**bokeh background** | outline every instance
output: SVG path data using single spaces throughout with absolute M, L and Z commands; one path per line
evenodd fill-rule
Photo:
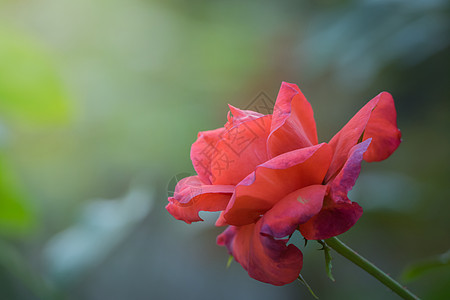
M 226 121 L 227 103 L 244 109 L 256 101 L 274 101 L 282 80 L 297 83 L 311 103 L 315 113 L 320 141 L 327 141 L 368 101 L 384 89 L 391 92 L 395 98 L 404 143 L 386 162 L 366 164 L 350 197 L 365 209 L 365 214 L 351 230 L 341 236 L 343 240 L 425 299 L 448 299 L 450 295 L 449 249 L 450 245 L 450 154 L 450 4 L 446 0 L 276 1 L 41 0 L 1 0 L 0 5 L 0 299 L 313 299 L 306 288 L 297 282 L 283 287 L 275 287 L 255 281 L 236 262 L 226 269 L 227 251 L 214 243 L 222 229 L 213 226 L 215 215 L 204 213 L 205 222 L 189 225 L 172 218 L 163 208 L 176 179 L 193 173 L 188 153 L 198 131 L 221 127 Z M 398 299 L 394 294 L 355 266 L 334 254 L 334 284 L 325 275 L 323 255 L 317 243 L 311 241 L 305 248 L 299 235 L 296 242 L 305 255 L 303 275 L 320 299 Z

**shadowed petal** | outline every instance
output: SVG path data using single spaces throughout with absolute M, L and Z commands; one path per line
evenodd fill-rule
M 310 185 L 321 184 L 328 168 L 331 157 L 331 149 L 327 144 L 323 144 L 296 150 L 280 155 L 258 166 L 254 172 L 248 176 L 237 185 L 234 194 L 225 211 L 224 216 L 228 224 L 239 226 L 254 223 L 260 216 L 270 209 L 285 196 L 294 191 Z
M 347 160 L 342 168 L 335 178 L 328 184 L 330 188 L 328 196 L 325 199 L 324 204 L 320 212 L 306 223 L 299 226 L 300 231 L 306 239 L 325 239 L 342 234 L 351 228 L 357 221 L 362 214 L 362 208 L 356 203 L 350 201 L 347 196 L 348 192 L 352 189 L 359 175 L 364 154 L 371 142 L 370 139 L 356 145 L 350 150 Z
M 165 207 L 171 215 L 177 219 L 182 220 L 189 224 L 196 221 L 204 221 L 198 216 L 199 211 L 219 211 L 225 209 L 234 190 L 234 186 L 220 185 L 204 185 L 198 176 L 191 176 L 183 179 L 177 184 L 174 195 L 173 197 L 169 197 L 169 204 Z
M 369 146 L 371 142 L 371 138 L 358 144 L 351 149 L 349 153 L 348 158 L 343 167 L 336 177 L 329 183 L 330 187 L 330 197 L 336 202 L 343 201 L 347 201 L 347 196 L 348 192 L 352 189 L 359 175 L 361 168 L 361 163 L 363 159 L 363 156 Z
M 239 227 L 229 226 L 217 239 L 217 244 L 226 246 L 229 252 L 242 266 L 248 272 L 249 276 L 257 280 L 279 286 L 293 282 L 298 276 L 302 267 L 302 262 L 303 256 L 300 250 L 292 244 L 286 245 L 288 239 L 277 240 L 270 236 L 260 233 L 261 223 L 259 220 L 257 223 Z
M 310 104 L 297 86 L 298 85 L 283 82 L 277 97 L 276 103 L 274 109 L 272 125 L 267 147 L 270 157 L 274 157 L 280 154 L 294 150 L 318 144 L 315 120 L 314 121 L 313 111 Z
M 321 211 L 304 224 L 299 225 L 299 230 L 303 236 L 305 238 L 309 240 L 326 239 L 342 234 L 351 228 L 362 215 L 362 208 L 357 203 L 348 201 L 349 202 L 334 202 L 327 197 L 325 197 L 324 205 Z
M 313 185 L 298 190 L 288 195 L 273 206 L 264 216 L 261 232 L 276 238 L 281 238 L 291 235 L 299 225 L 307 221 L 321 210 L 325 194 L 327 190 L 327 186 L 323 185 Z
M 326 183 L 336 175 L 347 159 L 348 153 L 352 147 L 356 145 L 360 139 L 365 140 L 372 137 L 372 142 L 367 153 L 364 157 L 368 161 L 382 160 L 388 157 L 397 148 L 400 143 L 400 132 L 397 127 L 395 107 L 390 93 L 382 92 L 370 101 L 359 111 L 355 115 L 330 141 L 329 145 L 333 148 L 334 152 L 333 158 L 328 172 L 325 178 Z

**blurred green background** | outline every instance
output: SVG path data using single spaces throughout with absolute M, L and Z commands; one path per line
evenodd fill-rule
M 0 5 L 0 299 L 313 299 L 305 288 L 296 282 L 280 288 L 254 281 L 236 262 L 226 269 L 228 255 L 225 248 L 216 246 L 215 239 L 222 229 L 213 227 L 214 215 L 204 214 L 206 222 L 189 225 L 172 218 L 164 209 L 174 176 L 193 172 L 188 150 L 199 131 L 221 127 L 226 122 L 227 102 L 243 109 L 262 96 L 274 102 L 282 80 L 297 83 L 314 108 L 320 141 L 327 141 L 369 100 L 383 90 L 391 92 L 396 102 L 403 143 L 388 161 L 372 164 L 364 163 L 361 175 L 351 195 L 365 210 L 364 217 L 341 239 L 425 299 L 450 298 L 449 238 L 450 182 L 450 3 L 444 0 L 286 1 L 211 1 L 1 0 Z M 321 299 L 398 299 L 394 294 L 355 266 L 334 254 L 334 283 L 327 278 L 319 245 L 311 242 L 305 247 L 298 241 L 305 258 L 302 274 Z

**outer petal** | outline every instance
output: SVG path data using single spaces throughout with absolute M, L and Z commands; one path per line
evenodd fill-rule
M 260 116 L 256 112 L 239 110 L 230 106 L 232 113 L 238 116 L 229 116 L 229 121 L 225 126 L 226 130 L 222 135 L 215 147 L 217 151 L 211 162 L 211 174 L 210 179 L 213 184 L 231 184 L 235 185 L 253 171 L 255 170 L 256 166 L 268 160 L 266 142 L 270 129 L 272 115 Z
M 356 145 L 360 139 L 365 140 L 369 138 L 373 139 L 368 151 L 364 158 L 368 161 L 382 160 L 388 157 L 397 148 L 400 143 L 400 132 L 397 127 L 395 107 L 390 93 L 382 92 L 370 101 L 333 137 L 329 143 L 332 147 L 334 151 L 334 156 L 327 174 L 324 180 L 329 181 L 337 173 L 346 161 L 348 153 L 352 147 Z
M 353 187 L 360 172 L 363 155 L 369 146 L 371 140 L 369 139 L 355 146 L 351 149 L 346 163 L 338 174 L 329 184 L 330 188 L 329 193 L 324 202 L 324 205 L 321 211 L 307 222 L 299 226 L 300 231 L 306 239 L 326 239 L 343 233 L 351 228 L 358 220 L 362 213 L 362 208 L 356 203 L 352 202 L 348 199 L 347 194 Z
M 286 245 L 288 239 L 277 240 L 270 236 L 260 233 L 261 221 L 256 222 L 258 223 L 239 227 L 229 226 L 217 239 L 218 245 L 225 245 L 230 253 L 242 266 L 248 272 L 249 276 L 257 280 L 279 286 L 293 282 L 298 276 L 302 267 L 302 262 L 303 256 L 300 250 L 292 244 Z
M 217 151 L 216 149 L 216 145 L 225 131 L 225 128 L 220 128 L 208 131 L 200 132 L 198 134 L 197 140 L 193 144 L 191 148 L 190 156 L 193 163 L 194 168 L 197 173 L 199 177 L 204 183 L 211 184 L 211 162 Z
M 324 197 L 328 187 L 324 185 L 312 185 L 298 190 L 286 196 L 264 215 L 261 232 L 276 238 L 282 238 L 291 235 L 299 225 L 306 222 L 320 211 L 322 207 Z
M 310 185 L 321 184 L 328 168 L 331 157 L 331 149 L 326 143 L 289 152 L 276 157 L 257 167 L 255 171 L 239 183 L 236 187 L 235 192 L 224 213 L 224 217 L 228 224 L 240 226 L 256 222 L 259 217 L 274 206 L 280 200 L 290 193 L 297 190 Z
M 380 100 L 372 113 L 367 125 L 363 137 L 363 141 L 372 137 L 372 142 L 364 156 L 364 160 L 370 162 L 383 160 L 389 157 L 398 147 L 401 141 L 401 133 L 397 126 L 397 114 L 392 96 L 386 92 L 380 94 Z
M 321 211 L 307 222 L 299 226 L 299 229 L 304 238 L 311 240 L 325 239 L 342 234 L 351 228 L 356 222 L 362 214 L 362 208 L 357 203 L 348 201 L 349 202 L 333 202 L 330 198 L 326 197 L 324 203 L 324 205 Z
M 221 227 L 222 226 L 226 226 L 230 224 L 227 224 L 225 219 L 223 215 L 224 215 L 224 211 L 222 211 L 219 216 L 215 223 L 215 226 Z
M 199 211 L 219 211 L 225 209 L 234 190 L 234 186 L 220 185 L 207 185 L 203 184 L 198 176 L 191 176 L 183 179 L 176 185 L 174 196 L 169 198 L 169 203 L 166 208 L 170 214 L 178 220 L 182 220 L 189 224 L 196 221 L 204 221 L 198 216 Z
M 297 85 L 283 82 L 278 95 L 274 109 L 272 126 L 271 127 L 271 133 L 269 137 L 267 146 L 270 157 L 274 157 L 280 154 L 294 150 L 318 144 L 316 126 L 311 106 L 299 89 Z

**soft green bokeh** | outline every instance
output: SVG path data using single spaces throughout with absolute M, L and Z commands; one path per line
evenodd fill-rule
M 4 234 L 18 234 L 28 230 L 29 229 L 34 217 L 27 203 L 16 178 L 14 178 L 13 171 L 6 162 L 4 157 L 0 156 L 0 198 L 2 199 L 0 202 L 0 231 Z
M 26 123 L 31 121 L 43 123 L 66 120 L 68 116 L 68 110 L 69 103 L 66 95 L 63 90 L 62 83 L 54 65 L 55 63 L 49 54 L 42 49 L 40 43 L 27 35 L 5 29 L 0 27 L 0 106 L 1 116 L 7 120 L 12 119 Z

